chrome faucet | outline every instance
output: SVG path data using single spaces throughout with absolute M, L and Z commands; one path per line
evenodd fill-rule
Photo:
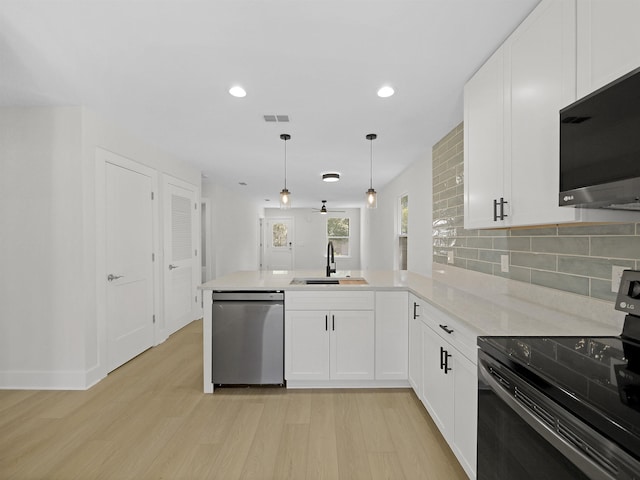
M 331 273 L 336 273 L 336 268 L 334 254 L 334 249 L 333 244 L 330 240 L 328 243 L 327 250 L 327 256 L 326 277 L 330 277 Z M 331 268 L 331 263 L 333 263 L 333 268 Z

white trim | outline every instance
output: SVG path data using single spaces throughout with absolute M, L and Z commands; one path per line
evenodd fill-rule
M 404 379 L 402 380 L 342 380 L 328 380 L 324 381 L 314 380 L 304 380 L 286 381 L 286 389 L 299 389 L 316 388 L 320 389 L 331 388 L 411 388 L 408 379 Z
M 59 371 L 8 371 L 0 372 L 0 389 L 41 390 L 85 390 L 101 379 L 88 383 L 87 372 L 80 370 L 75 370 Z

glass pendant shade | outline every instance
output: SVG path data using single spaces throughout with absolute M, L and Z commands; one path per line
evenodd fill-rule
M 367 190 L 366 195 L 366 207 L 369 209 L 375 209 L 377 206 L 377 192 L 372 188 L 371 188 Z
M 291 203 L 290 192 L 285 187 L 280 193 L 280 208 L 283 209 L 288 209 L 291 207 Z

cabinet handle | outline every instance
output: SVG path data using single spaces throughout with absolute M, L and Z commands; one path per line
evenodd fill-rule
M 325 315 L 325 331 L 328 331 L 328 315 Z
M 440 368 L 442 371 L 443 369 L 445 374 L 449 374 L 447 373 L 453 369 L 448 365 L 448 359 L 452 356 L 442 347 L 440 347 Z
M 413 319 L 416 319 L 420 316 L 417 313 L 417 308 L 419 305 L 415 302 L 413 302 Z
M 493 200 L 493 219 L 494 221 L 503 220 L 507 217 L 509 216 L 504 213 L 504 205 L 510 203 L 507 201 L 505 201 L 503 197 L 500 197 L 500 202 L 496 199 Z M 500 213 L 498 216 L 498 206 L 500 206 Z
M 445 325 L 439 324 L 439 327 L 445 331 L 446 333 L 451 334 L 455 331 L 454 330 L 447 327 L 449 326 Z
M 504 220 L 508 215 L 507 216 L 504 212 L 504 205 L 509 203 L 502 198 L 501 196 L 500 201 L 500 220 Z
M 335 331 L 335 315 L 332 315 L 332 331 Z

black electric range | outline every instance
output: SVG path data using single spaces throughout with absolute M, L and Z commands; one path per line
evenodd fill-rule
M 635 457 L 640 459 L 640 342 L 619 337 L 483 337 L 482 349 L 506 361 L 511 369 L 549 397 L 559 403 Z
M 533 466 L 549 468 L 548 478 L 567 478 L 640 479 L 640 271 L 627 270 L 623 274 L 615 308 L 626 313 L 622 335 L 613 337 L 574 336 L 570 337 L 479 337 L 478 479 L 541 478 Z M 529 427 L 520 426 L 520 419 Z

